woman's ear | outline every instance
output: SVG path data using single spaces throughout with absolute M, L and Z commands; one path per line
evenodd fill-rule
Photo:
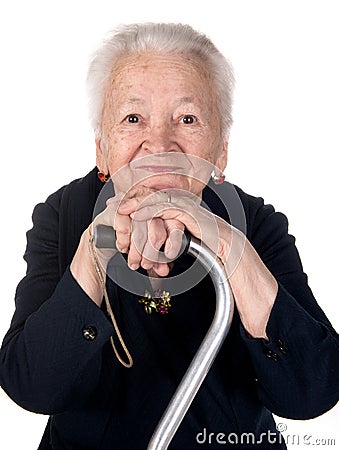
M 96 145 L 96 165 L 100 171 L 101 171 L 106 174 L 110 171 L 108 171 L 107 156 L 106 152 L 107 153 L 103 147 L 102 137 L 96 137 L 95 141 Z
M 223 173 L 227 165 L 228 159 L 228 141 L 225 140 L 222 147 L 218 157 L 216 161 L 215 166 Z

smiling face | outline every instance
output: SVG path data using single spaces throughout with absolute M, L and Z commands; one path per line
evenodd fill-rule
M 196 194 L 200 194 L 215 165 L 223 172 L 227 161 L 227 144 L 222 137 L 220 116 L 217 109 L 216 95 L 212 81 L 206 70 L 196 61 L 188 57 L 168 54 L 146 53 L 123 57 L 113 71 L 106 91 L 102 119 L 102 130 L 101 137 L 97 139 L 97 165 L 100 170 L 111 174 L 116 192 L 128 190 L 133 184 L 137 183 L 157 189 L 174 187 L 188 190 Z

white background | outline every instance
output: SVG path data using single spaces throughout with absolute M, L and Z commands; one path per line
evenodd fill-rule
M 227 178 L 252 194 L 262 197 L 289 217 L 291 234 L 296 236 L 298 246 L 310 284 L 319 302 L 335 326 L 339 329 L 338 306 L 338 227 L 337 196 L 339 139 L 338 135 L 339 81 L 338 49 L 339 35 L 337 1 L 278 1 L 270 0 L 240 1 L 193 1 L 173 0 L 169 2 L 130 0 L 117 2 L 101 0 L 86 1 L 10 0 L 1 2 L 0 22 L 1 69 L 0 74 L 1 178 L 1 252 L 2 266 L 0 306 L 0 337 L 5 334 L 14 310 L 13 298 L 17 282 L 24 275 L 25 267 L 22 257 L 25 246 L 25 231 L 31 227 L 31 213 L 34 206 L 65 183 L 88 172 L 95 165 L 95 151 L 93 135 L 87 119 L 85 79 L 89 57 L 106 32 L 120 23 L 155 21 L 185 22 L 206 33 L 234 64 L 237 81 L 234 116 L 235 123 L 231 137 Z M 0 390 L 0 445 L 7 450 L 36 450 L 47 418 L 27 412 L 18 407 Z M 277 419 L 288 427 L 285 434 L 312 435 L 312 439 L 338 439 L 339 406 L 315 420 L 302 422 Z

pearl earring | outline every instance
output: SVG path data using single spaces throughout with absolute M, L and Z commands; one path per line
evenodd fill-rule
M 222 184 L 225 180 L 225 175 L 221 172 L 218 174 L 217 175 L 214 171 L 212 174 L 212 179 L 213 183 L 217 185 Z

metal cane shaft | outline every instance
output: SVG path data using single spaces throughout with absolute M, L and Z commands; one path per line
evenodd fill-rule
M 202 266 L 208 270 L 215 288 L 216 300 L 215 314 L 211 325 L 190 365 L 157 426 L 149 443 L 147 450 L 166 450 L 207 374 L 229 330 L 233 315 L 234 303 L 232 294 L 223 265 L 211 250 L 194 237 L 188 236 L 183 239 L 182 250 L 195 257 Z M 116 237 L 113 228 L 107 226 L 99 225 L 94 229 L 94 243 L 99 248 L 115 248 L 115 241 Z
M 232 321 L 234 304 L 231 290 L 227 280 L 227 276 L 223 267 L 219 260 L 204 244 L 192 237 L 187 252 L 195 257 L 201 265 L 210 270 L 210 275 L 214 285 L 216 296 L 216 308 L 214 317 L 211 325 L 203 341 L 183 378 L 155 430 L 148 446 L 148 450 L 166 450 L 192 402 L 208 372 L 229 330 Z

